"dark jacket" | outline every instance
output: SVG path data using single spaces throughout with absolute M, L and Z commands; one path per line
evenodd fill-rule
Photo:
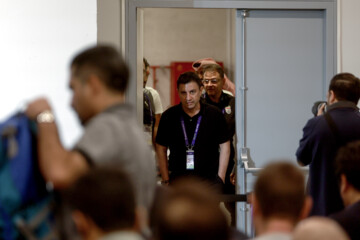
M 328 109 L 329 114 L 338 129 L 340 139 L 336 139 L 324 116 L 319 116 L 309 120 L 303 130 L 303 137 L 300 141 L 300 144 L 296 154 L 298 161 L 304 165 L 310 165 L 309 179 L 308 186 L 308 190 L 314 202 L 311 215 L 317 215 L 326 216 L 332 213 L 337 212 L 343 209 L 343 204 L 339 192 L 338 181 L 335 175 L 334 164 L 334 160 L 339 147 L 351 141 L 360 140 L 360 116 L 359 111 L 354 103 L 342 101 L 330 105 Z

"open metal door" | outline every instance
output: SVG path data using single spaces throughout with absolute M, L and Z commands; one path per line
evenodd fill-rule
M 237 97 L 236 101 L 237 107 L 237 130 L 238 142 L 237 146 L 239 163 L 237 173 L 239 177 L 237 188 L 238 193 L 245 194 L 251 190 L 254 178 L 252 174 L 272 160 L 284 159 L 295 162 L 295 153 L 302 133 L 302 129 L 306 122 L 311 116 L 311 108 L 314 102 L 325 98 L 327 85 L 326 77 L 326 54 L 325 11 L 321 10 L 238 10 L 236 22 L 237 40 L 236 45 L 237 61 Z M 251 229 L 250 212 L 249 206 L 245 203 L 237 203 L 237 219 L 238 227 L 247 233 Z M 255 168 L 249 168 L 250 163 L 255 163 Z

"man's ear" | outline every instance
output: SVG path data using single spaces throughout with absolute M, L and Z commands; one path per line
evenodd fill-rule
M 72 218 L 75 224 L 77 230 L 80 234 L 81 236 L 85 238 L 87 235 L 88 237 L 91 227 L 91 221 L 86 215 L 81 212 L 77 210 L 76 210 L 72 212 Z
M 221 80 L 222 82 L 223 87 L 225 84 L 225 77 L 221 79 L 223 80 Z
M 135 209 L 135 219 L 134 226 L 133 226 L 135 231 L 140 232 L 147 226 L 148 226 L 148 221 L 147 223 L 148 218 L 147 215 L 147 211 L 144 207 L 140 206 L 137 206 Z
M 311 197 L 310 196 L 306 196 L 303 207 L 300 214 L 299 219 L 300 220 L 304 219 L 309 216 L 311 210 L 313 205 L 313 201 Z
M 265 219 L 263 218 L 262 213 L 259 202 L 258 201 L 254 193 L 251 193 L 250 198 L 251 199 L 250 201 L 252 205 L 252 212 L 253 218 L 252 216 L 254 226 L 255 228 L 255 235 L 261 234 L 265 231 L 264 227 L 264 223 Z
M 337 101 L 336 96 L 333 90 L 329 90 L 329 94 L 328 92 L 329 96 L 328 94 L 329 99 L 329 103 L 331 104 Z
M 342 196 L 348 189 L 349 187 L 349 184 L 345 175 L 343 174 L 341 174 L 340 179 L 340 192 Z
M 94 96 L 98 94 L 100 91 L 102 87 L 103 89 L 103 84 L 100 78 L 95 74 L 90 74 L 87 81 L 91 91 Z
M 259 205 L 259 204 L 254 193 L 253 192 L 247 196 L 251 199 L 247 201 L 250 202 L 252 205 L 252 211 L 254 216 L 255 216 L 259 215 L 261 211 Z
M 204 92 L 203 91 L 204 87 L 202 84 L 200 87 L 200 93 Z
M 76 210 L 72 212 L 72 217 L 75 224 L 77 230 L 83 240 L 91 240 L 100 239 L 104 234 L 103 230 L 100 229 L 91 218 L 86 215 L 80 211 Z

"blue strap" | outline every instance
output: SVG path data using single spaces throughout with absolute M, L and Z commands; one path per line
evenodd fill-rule
M 7 240 L 11 240 L 13 239 L 13 235 L 14 227 L 12 223 L 11 216 L 3 209 L 1 205 L 0 204 L 0 215 L 3 221 L 3 231 L 2 236 L 0 236 L 1 239 Z M 1 201 L 0 203 L 1 204 Z
M 198 132 L 202 117 L 203 116 L 199 116 L 197 121 L 197 125 L 196 126 L 194 135 L 190 146 L 189 143 L 188 138 L 187 136 L 185 127 L 184 120 L 183 116 L 181 116 L 181 123 L 184 136 L 185 140 L 186 147 L 189 149 L 193 149 L 193 148 L 195 144 L 196 139 Z

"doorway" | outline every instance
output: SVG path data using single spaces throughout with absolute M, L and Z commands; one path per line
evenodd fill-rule
M 264 2 L 252 1 L 164 1 L 130 1 L 126 4 L 126 25 L 127 29 L 126 58 L 133 72 L 141 75 L 140 64 L 145 51 L 139 44 L 140 35 L 138 26 L 139 18 L 138 10 L 150 8 L 170 8 L 174 9 L 191 8 L 198 10 L 211 9 L 222 9 L 230 12 L 239 9 L 233 18 L 235 41 L 231 44 L 230 51 L 234 56 L 229 58 L 232 77 L 236 85 L 236 124 L 238 141 L 237 188 L 237 193 L 245 193 L 251 190 L 253 179 L 243 165 L 242 150 L 251 147 L 251 155 L 257 167 L 261 167 L 267 162 L 277 158 L 289 158 L 293 162 L 298 140 L 302 127 L 310 116 L 310 109 L 313 101 L 324 99 L 328 82 L 336 71 L 336 1 L 317 2 L 307 1 L 268 1 Z M 239 229 L 247 233 L 251 233 L 251 222 L 249 206 L 244 203 L 238 203 L 237 210 L 237 225 Z M 142 103 L 137 94 L 142 89 L 137 76 L 133 76 L 130 85 L 128 101 L 138 106 L 138 116 L 141 116 Z M 246 21 L 240 16 L 243 10 L 249 11 Z M 277 144 L 272 140 L 275 135 Z

